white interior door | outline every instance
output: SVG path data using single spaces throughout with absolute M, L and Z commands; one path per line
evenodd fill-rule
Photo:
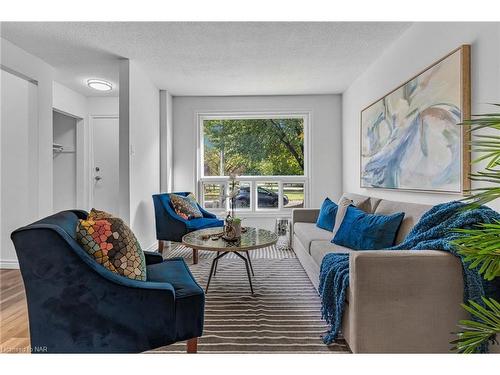
M 92 120 L 93 163 L 92 170 L 93 202 L 93 207 L 99 210 L 103 210 L 116 215 L 119 215 L 119 122 L 117 117 L 94 117 Z

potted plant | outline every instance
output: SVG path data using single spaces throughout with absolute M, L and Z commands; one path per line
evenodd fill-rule
M 500 113 L 488 113 L 480 115 L 473 115 L 471 120 L 465 121 L 461 124 L 469 127 L 468 131 L 473 132 L 483 129 L 490 129 L 488 134 L 476 134 L 474 140 L 470 142 L 473 151 L 480 152 L 481 156 L 474 160 L 473 163 L 483 162 L 487 163 L 484 169 L 470 175 L 471 180 L 484 182 L 486 186 L 470 190 L 473 194 L 465 199 L 469 203 L 466 209 L 472 209 L 500 198 Z M 500 276 L 500 222 L 488 224 L 482 224 L 476 228 L 457 230 L 461 236 L 452 242 L 468 264 L 470 268 L 478 268 L 478 272 L 487 280 L 491 281 Z M 463 308 L 471 314 L 472 320 L 460 320 L 459 325 L 461 331 L 457 333 L 458 338 L 452 342 L 456 351 L 463 353 L 470 353 L 479 352 L 484 345 L 488 343 L 498 345 L 498 336 L 500 332 L 500 301 L 482 296 L 482 304 L 471 301 L 467 304 L 462 304 Z

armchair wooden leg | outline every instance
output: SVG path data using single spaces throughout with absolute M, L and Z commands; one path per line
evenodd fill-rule
M 198 352 L 197 351 L 198 338 L 192 338 L 194 339 L 189 339 L 187 342 L 187 353 L 193 354 Z
M 163 253 L 164 247 L 164 242 L 163 240 L 159 240 L 158 243 L 158 251 L 161 255 Z

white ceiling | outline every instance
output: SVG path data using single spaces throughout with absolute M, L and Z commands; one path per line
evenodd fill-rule
M 0 25 L 2 37 L 44 60 L 55 68 L 57 81 L 87 96 L 104 95 L 86 87 L 85 81 L 89 78 L 101 78 L 111 81 L 117 88 L 118 78 L 118 59 L 125 58 L 136 60 L 144 69 L 159 88 L 168 90 L 174 95 L 278 95 L 340 93 L 382 53 L 385 48 L 409 27 L 411 23 L 371 22 L 248 22 L 236 23 L 202 22 L 4 22 Z M 117 95 L 116 89 L 110 95 Z

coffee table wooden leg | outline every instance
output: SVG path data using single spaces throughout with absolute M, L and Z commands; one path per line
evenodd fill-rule
M 193 264 L 198 264 L 198 250 L 194 249 L 193 250 Z
M 187 341 L 187 353 L 193 354 L 198 352 L 197 351 L 198 338 L 192 338 Z

